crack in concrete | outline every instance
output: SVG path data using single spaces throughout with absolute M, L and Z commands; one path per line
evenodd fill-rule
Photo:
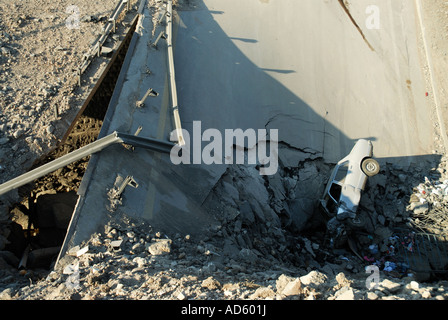
M 289 114 L 282 113 L 278 113 L 273 116 L 269 118 L 265 124 L 265 128 L 275 119 L 280 116 L 284 116 L 290 119 L 292 118 L 292 119 L 304 122 L 310 124 L 315 124 L 311 121 L 309 121 L 296 117 L 294 117 Z
M 311 155 L 318 155 L 322 154 L 322 152 L 315 150 L 311 148 L 305 147 L 307 148 L 302 148 L 294 146 L 287 142 L 283 141 L 278 141 L 278 144 L 286 146 L 286 147 L 303 153 Z M 315 158 L 311 158 L 310 160 L 315 160 Z
M 327 135 L 326 129 L 327 119 L 326 119 L 328 115 L 328 111 L 326 109 L 325 116 L 323 118 L 323 135 L 322 152 L 322 158 L 325 154 L 325 143 L 326 133 Z
M 366 38 L 363 32 L 359 26 L 356 21 L 351 14 L 348 8 L 344 2 L 344 0 L 338 0 L 341 6 L 344 10 L 350 19 L 353 24 L 359 32 L 361 35 L 363 39 L 371 50 L 374 51 L 375 51 L 371 44 L 369 42 Z

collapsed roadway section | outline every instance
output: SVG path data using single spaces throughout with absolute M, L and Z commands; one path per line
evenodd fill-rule
M 172 39 L 173 35 L 172 22 L 173 16 L 171 0 L 156 12 L 145 1 L 141 1 L 138 12 L 139 20 L 112 97 L 97 141 L 77 151 L 81 153 L 89 152 L 92 156 L 78 192 L 79 197 L 60 254 L 60 258 L 72 247 L 78 245 L 96 232 L 100 232 L 111 216 L 125 216 L 136 219 L 141 219 L 163 229 L 176 230 L 191 233 L 199 232 L 209 225 L 210 219 L 199 207 L 194 190 L 186 181 L 192 181 L 193 172 L 176 172 L 170 162 L 169 153 L 174 144 L 170 140 L 170 132 L 176 132 L 175 141 L 182 145 L 182 130 L 177 101 Z

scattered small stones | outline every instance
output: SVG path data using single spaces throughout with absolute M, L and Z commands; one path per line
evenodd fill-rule
M 106 224 L 103 233 L 96 233 L 86 242 L 69 250 L 69 254 L 51 271 L 39 270 L 32 272 L 26 272 L 22 275 L 13 267 L 1 269 L 0 288 L 0 299 L 26 300 L 41 299 L 61 299 L 65 300 L 78 299 L 136 299 L 211 300 L 220 299 L 281 300 L 285 299 L 312 300 L 350 300 L 367 299 L 371 300 L 422 299 L 444 300 L 448 298 L 448 289 L 446 280 L 424 285 L 411 277 L 401 278 L 392 278 L 384 272 L 380 272 L 378 286 L 367 288 L 367 273 L 353 273 L 346 270 L 344 259 L 337 263 L 325 265 L 327 273 L 316 270 L 308 270 L 298 266 L 288 266 L 283 263 L 261 260 L 255 265 L 240 257 L 229 254 L 212 239 L 207 240 L 188 238 L 178 235 L 169 236 L 156 231 L 143 222 L 128 220 L 121 218 Z M 204 248 L 212 248 L 217 255 L 196 254 L 198 245 Z M 148 250 L 138 251 L 134 246 L 139 243 Z M 212 263 L 214 268 L 206 268 Z M 350 257 L 356 265 L 354 257 Z M 32 285 L 28 279 L 33 279 Z M 128 221 L 123 223 L 120 219 Z
M 0 10 L 0 62 L 2 69 L 0 76 L 0 112 L 1 116 L 0 145 L 12 150 L 11 142 L 18 147 L 7 157 L 1 157 L 4 164 L 0 184 L 29 169 L 33 162 L 52 150 L 64 135 L 90 93 L 91 87 L 82 83 L 78 86 L 78 77 L 75 71 L 84 60 L 84 55 L 90 48 L 90 43 L 95 40 L 107 21 L 108 12 L 112 12 L 117 4 L 117 0 L 105 0 L 100 4 L 83 0 L 76 3 L 81 18 L 89 14 L 91 23 L 86 20 L 81 22 L 81 32 L 75 32 L 63 22 L 70 16 L 66 13 L 67 3 L 57 0 L 52 3 L 57 10 L 35 1 L 25 3 L 19 0 L 13 0 Z M 98 80 L 98 73 L 103 71 L 99 66 L 110 60 L 110 55 L 98 57 L 97 61 L 85 75 Z M 15 166 L 17 150 L 25 149 L 29 155 L 27 159 Z M 29 147 L 26 138 L 31 134 L 41 142 L 38 148 Z M 34 17 L 28 16 L 31 11 Z M 123 29 L 119 28 L 117 34 Z

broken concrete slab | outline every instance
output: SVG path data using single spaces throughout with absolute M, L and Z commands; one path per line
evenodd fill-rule
M 247 225 L 249 225 L 255 222 L 255 216 L 252 210 L 252 208 L 249 202 L 247 201 L 245 201 L 240 207 L 240 211 L 242 222 L 243 223 Z
M 400 283 L 395 282 L 388 279 L 384 279 L 384 280 L 379 283 L 379 284 L 382 288 L 386 289 L 391 293 L 395 293 L 402 289 L 400 288 L 402 287 Z
M 327 282 L 328 278 L 324 273 L 317 271 L 314 270 L 312 271 L 306 275 L 300 277 L 300 280 L 302 284 L 307 286 L 316 287 L 321 285 Z
M 171 248 L 172 240 L 170 239 L 153 239 L 153 243 L 148 244 L 147 251 L 152 255 L 163 255 L 171 252 Z
M 335 300 L 355 300 L 355 295 L 352 287 L 344 286 L 335 293 Z
M 302 286 L 301 282 L 299 278 L 296 278 L 282 274 L 276 281 L 276 287 L 277 293 L 287 296 L 294 295 L 299 295 L 302 291 Z

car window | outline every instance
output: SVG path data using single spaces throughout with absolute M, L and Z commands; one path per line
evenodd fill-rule
M 334 180 L 335 180 L 343 184 L 347 175 L 348 171 L 348 166 L 349 162 L 347 161 L 346 161 L 338 167 Z
M 341 194 L 341 190 L 342 188 L 339 184 L 335 183 L 332 183 L 332 184 L 329 191 L 330 195 L 336 203 L 337 201 L 338 203 Z

